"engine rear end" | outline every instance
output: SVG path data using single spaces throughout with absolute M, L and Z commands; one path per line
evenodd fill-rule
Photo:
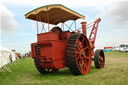
M 37 35 L 37 43 L 32 43 L 31 46 L 31 52 L 32 58 L 36 59 L 37 57 L 40 61 L 40 65 L 44 68 L 49 69 L 57 69 L 62 68 L 66 66 L 65 48 L 66 48 L 67 41 L 71 34 L 71 32 L 63 32 L 59 35 L 58 33 L 54 32 L 49 32 L 45 33 L 42 33 Z

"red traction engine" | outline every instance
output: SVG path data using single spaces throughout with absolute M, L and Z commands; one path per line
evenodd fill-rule
M 31 53 L 33 60 L 34 58 L 35 65 L 38 71 L 41 73 L 45 74 L 53 72 L 57 72 L 59 68 L 69 67 L 70 71 L 75 75 L 79 75 L 81 74 L 83 75 L 89 72 L 90 70 L 91 65 L 91 61 L 94 60 L 95 66 L 97 68 L 104 68 L 105 58 L 103 50 L 96 50 L 94 54 L 94 52 L 96 35 L 97 33 L 98 25 L 101 20 L 100 18 L 89 24 L 88 24 L 85 22 L 81 22 L 81 26 L 80 28 L 76 28 L 76 20 L 79 19 L 84 19 L 86 18 L 82 15 L 64 6 L 59 4 L 54 4 L 56 5 L 51 5 L 43 6 L 39 8 L 33 10 L 24 15 L 28 19 L 35 20 L 37 23 L 37 42 L 31 44 Z M 88 39 L 87 37 L 87 33 L 86 29 L 92 27 L 91 33 L 90 34 Z M 73 21 L 70 26 L 69 26 L 65 22 L 70 20 L 71 21 Z M 40 27 L 42 26 L 41 32 L 39 34 L 38 29 Z M 39 21 L 41 24 L 41 26 L 38 25 Z M 47 29 L 45 29 L 46 27 L 47 24 Z M 50 28 L 51 25 L 51 30 Z M 73 27 L 72 29 L 70 28 Z

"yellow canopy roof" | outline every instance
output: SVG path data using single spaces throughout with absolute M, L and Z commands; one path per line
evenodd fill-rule
M 40 7 L 35 9 L 31 11 L 26 14 L 25 13 L 25 18 L 37 21 L 36 16 L 38 16 L 41 18 L 37 20 L 43 22 L 48 23 L 48 21 L 44 18 L 46 18 L 46 11 L 48 14 L 49 18 L 49 24 L 52 24 L 57 25 L 57 24 L 62 22 L 62 23 L 69 20 L 74 20 L 78 19 L 82 18 L 80 19 L 85 19 L 85 16 L 82 15 L 64 6 L 59 4 L 54 4 L 56 5 L 49 5 Z

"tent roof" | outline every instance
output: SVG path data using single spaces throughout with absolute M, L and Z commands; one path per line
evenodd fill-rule
M 85 19 L 85 16 L 82 15 L 64 6 L 60 4 L 54 4 L 52 5 L 48 5 L 37 8 L 31 11 L 26 14 L 25 13 L 25 18 L 37 21 L 48 23 L 48 21 L 44 18 L 46 17 L 46 13 L 48 13 L 49 19 L 49 24 L 52 24 L 57 25 L 58 23 L 62 23 L 69 20 L 76 20 L 82 18 L 80 19 Z M 40 19 L 37 20 L 36 16 L 40 16 Z

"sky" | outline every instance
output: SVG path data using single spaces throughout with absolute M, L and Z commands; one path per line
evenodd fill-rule
M 22 53 L 22 54 L 27 52 L 30 51 L 30 47 L 31 43 L 36 42 L 37 37 L 36 34 L 37 34 L 36 29 L 36 22 L 29 20 L 25 19 L 24 15 L 28 12 L 35 8 L 46 5 L 51 4 L 61 4 L 85 16 L 86 16 L 86 21 L 89 22 L 93 21 L 99 17 L 101 18 L 101 21 L 99 25 L 96 41 L 96 48 L 102 48 L 106 46 L 117 46 L 123 43 L 128 43 L 128 9 L 127 11 L 128 5 L 127 6 L 128 2 L 127 0 L 122 1 L 124 0 L 76 0 L 78 1 L 72 0 L 1 0 L 0 5 L 0 30 L 0 40 L 1 46 L 5 47 L 11 50 L 14 49 L 18 52 Z M 89 35 L 91 29 L 89 29 L 87 34 Z M 80 27 L 80 24 L 77 26 Z

